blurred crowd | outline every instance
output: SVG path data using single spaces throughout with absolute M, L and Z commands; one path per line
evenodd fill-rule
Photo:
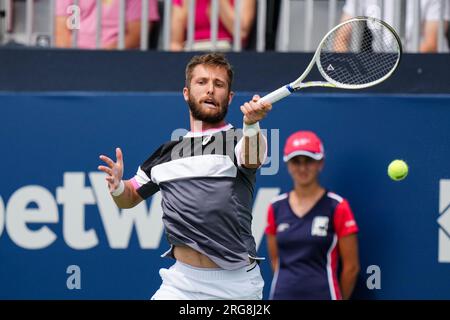
M 125 24 L 123 45 L 119 47 L 120 19 L 120 0 L 101 0 L 100 20 L 96 0 L 77 0 L 78 11 L 73 8 L 74 0 L 57 0 L 52 11 L 55 15 L 53 28 L 47 42 L 38 37 L 30 45 L 53 45 L 60 48 L 103 49 L 140 49 L 141 34 L 149 34 L 147 50 L 166 49 L 173 51 L 189 50 L 202 51 L 212 50 L 229 52 L 238 41 L 241 50 L 255 50 L 258 8 L 261 2 L 256 0 L 241 0 L 240 10 L 235 10 L 235 0 L 217 0 L 217 7 L 212 7 L 212 0 L 196 0 L 193 14 L 190 14 L 190 0 L 174 0 L 170 2 L 159 0 L 149 0 L 148 12 L 143 16 L 142 0 L 125 0 L 124 17 Z M 420 0 L 420 10 L 415 10 L 413 1 L 397 0 L 341 0 L 335 15 L 342 21 L 355 16 L 370 16 L 382 19 L 394 26 L 401 35 L 405 51 L 412 52 L 432 53 L 438 51 L 440 27 L 445 38 L 443 51 L 448 52 L 448 44 L 449 40 L 448 23 L 450 19 L 450 0 Z M 266 12 L 264 41 L 266 50 L 277 50 L 277 36 L 280 37 L 280 28 L 286 13 L 282 8 L 282 1 L 266 0 Z M 0 38 L 2 32 L 13 34 L 15 25 L 21 21 L 13 21 L 4 14 L 0 14 L 0 19 L 6 19 L 6 28 L 0 28 Z M 6 7 L 11 11 L 20 3 L 25 7 L 25 0 L 5 0 L 1 11 L 7 12 Z M 290 20 L 297 21 L 304 19 L 304 13 L 295 11 L 290 8 Z M 163 34 L 166 27 L 170 28 L 168 44 L 164 49 L 162 43 Z M 163 24 L 163 18 L 169 16 L 164 13 L 167 3 L 171 4 L 170 13 L 170 24 Z M 288 35 L 298 41 L 305 34 L 292 29 Z M 188 40 L 189 18 L 194 17 L 192 38 Z M 314 27 L 328 23 L 315 17 Z M 212 41 L 211 29 L 217 30 L 217 37 Z M 13 20 L 26 20 L 16 12 Z M 235 26 L 236 18 L 240 21 L 238 35 Z M 44 18 L 35 17 L 33 21 L 34 25 Z M 44 2 L 49 0 L 34 1 L 35 6 Z M 6 43 L 9 37 L 3 37 L 0 42 Z M 149 25 L 146 33 L 141 30 Z M 141 25 L 142 21 L 147 21 L 146 26 Z M 75 23 L 75 14 L 80 19 Z M 419 44 L 415 43 L 414 39 L 419 39 Z M 418 31 L 420 37 L 415 37 Z M 214 16 L 219 18 L 213 21 Z M 43 12 L 35 12 L 36 15 Z
M 213 45 L 211 41 L 211 21 L 212 9 L 210 0 L 196 0 L 195 5 L 195 20 L 193 34 L 192 50 L 198 51 L 211 49 Z M 170 31 L 170 51 L 180 51 L 186 49 L 187 34 L 189 11 L 189 0 L 172 0 Z M 235 15 L 234 0 L 219 0 L 217 10 L 218 20 L 216 50 L 227 51 L 232 49 L 234 34 L 234 27 Z M 101 47 L 105 49 L 113 49 L 117 48 L 119 32 L 119 0 L 102 0 L 102 42 Z M 81 11 L 81 26 L 77 31 L 78 36 L 77 47 L 86 49 L 95 48 L 97 12 L 96 7 L 96 0 L 81 0 L 79 4 Z M 142 0 L 127 0 L 126 4 L 125 49 L 132 49 L 139 48 L 141 32 L 141 22 Z M 74 14 L 66 9 L 74 2 L 70 0 L 57 1 L 56 14 L 56 21 L 55 44 L 59 47 L 72 47 L 72 33 L 66 25 L 66 21 Z M 240 38 L 244 49 L 250 48 L 251 31 L 254 35 L 256 11 L 256 0 L 244 0 L 240 12 Z M 161 23 L 164 8 L 163 3 L 156 0 L 150 0 L 148 17 L 150 37 L 160 37 L 160 33 L 150 32 L 154 29 L 161 29 Z

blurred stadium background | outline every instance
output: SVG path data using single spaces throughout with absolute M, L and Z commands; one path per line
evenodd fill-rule
M 116 145 L 123 148 L 125 160 L 125 178 L 133 175 L 142 161 L 178 128 L 188 128 L 188 111 L 181 94 L 184 81 L 184 67 L 194 52 L 170 52 L 170 1 L 157 1 L 161 22 L 151 30 L 142 28 L 140 49 L 124 51 L 122 38 L 116 51 L 94 50 L 54 48 L 54 0 L 21 1 L 1 0 L 0 5 L 0 160 L 0 299 L 148 299 L 160 285 L 159 268 L 168 266 L 173 262 L 159 257 L 168 248 L 160 219 L 159 195 L 135 208 L 120 212 L 109 197 L 103 178 L 96 170 L 100 153 L 112 154 Z M 404 55 L 399 70 L 382 85 L 362 91 L 311 89 L 292 96 L 275 105 L 269 117 L 262 122 L 273 148 L 269 150 L 269 160 L 258 175 L 254 209 L 254 233 L 259 246 L 259 254 L 268 257 L 263 233 L 267 206 L 272 197 L 291 188 L 291 181 L 282 161 L 281 147 L 289 134 L 300 129 L 314 130 L 322 137 L 327 152 L 326 165 L 322 178 L 323 185 L 349 199 L 360 227 L 361 271 L 353 299 L 450 299 L 450 167 L 450 83 L 447 21 L 440 14 L 437 53 L 419 54 L 419 33 L 415 37 L 415 48 Z M 244 50 L 237 40 L 228 56 L 236 71 L 235 91 L 237 95 L 229 110 L 229 121 L 238 126 L 242 121 L 239 105 L 255 93 L 264 94 L 297 77 L 310 60 L 317 44 L 328 29 L 339 21 L 344 1 L 301 0 L 283 1 L 259 0 L 252 38 L 253 44 Z M 386 175 L 387 165 L 395 158 L 403 158 L 410 165 L 410 174 L 404 181 L 394 182 Z M 69 289 L 67 284 L 73 272 L 71 266 L 77 266 L 81 273 L 81 289 Z M 268 260 L 260 265 L 266 282 L 264 295 L 267 299 L 272 277 Z M 371 288 L 374 270 L 380 270 L 380 288 Z M 415 4 L 416 15 L 421 15 L 417 0 L 406 0 Z

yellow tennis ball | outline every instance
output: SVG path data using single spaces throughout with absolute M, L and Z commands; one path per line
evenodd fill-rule
M 405 179 L 408 174 L 408 165 L 402 160 L 394 160 L 389 164 L 388 169 L 388 174 L 390 178 L 396 181 L 399 181 Z

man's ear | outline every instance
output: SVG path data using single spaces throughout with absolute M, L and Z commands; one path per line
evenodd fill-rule
M 234 96 L 234 92 L 232 91 L 230 91 L 229 96 L 228 100 L 229 99 L 228 105 L 230 105 Z
M 185 101 L 187 102 L 189 98 L 189 89 L 186 87 L 184 87 L 183 90 L 183 96 Z

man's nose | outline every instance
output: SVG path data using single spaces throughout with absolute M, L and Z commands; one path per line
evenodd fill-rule
M 207 85 L 208 90 L 208 94 L 212 94 L 214 91 L 214 86 L 213 82 L 208 82 L 208 87 Z

